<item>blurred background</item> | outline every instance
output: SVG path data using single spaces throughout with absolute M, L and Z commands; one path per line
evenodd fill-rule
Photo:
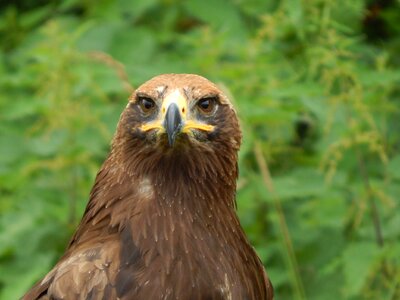
M 266 267 L 275 288 L 276 299 L 400 299 L 400 55 L 400 1 L 396 0 L 286 0 L 193 0 L 43 1 L 43 0 L 0 1 L 0 299 L 17 299 L 36 281 L 48 272 L 61 255 L 82 214 L 97 171 L 107 154 L 112 136 L 121 113 L 133 88 L 155 75 L 162 73 L 198 73 L 216 82 L 231 96 L 239 113 L 244 135 L 240 156 L 240 175 L 237 194 L 238 210 L 243 227 Z

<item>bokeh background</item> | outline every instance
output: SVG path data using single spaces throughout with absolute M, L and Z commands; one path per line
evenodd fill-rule
M 33 283 L 50 270 L 62 253 L 82 214 L 96 173 L 105 158 L 119 117 L 133 88 L 155 75 L 162 73 L 198 73 L 216 82 L 231 96 L 240 116 L 244 137 L 241 151 L 237 201 L 241 222 L 266 267 L 274 285 L 277 299 L 400 299 L 400 0 L 268 0 L 196 0 L 190 1 L 168 0 L 85 0 L 48 1 L 18 0 L 0 2 L 0 299 L 18 299 Z

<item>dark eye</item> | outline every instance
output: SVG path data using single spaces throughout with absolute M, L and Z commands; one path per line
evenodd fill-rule
M 151 99 L 147 97 L 139 97 L 138 102 L 140 106 L 144 112 L 148 112 L 152 110 L 155 106 L 155 102 Z
M 216 102 L 216 98 L 212 97 L 206 97 L 208 98 L 203 98 L 198 101 L 197 104 L 198 107 L 202 112 L 207 113 L 208 113 L 212 112 L 215 106 Z

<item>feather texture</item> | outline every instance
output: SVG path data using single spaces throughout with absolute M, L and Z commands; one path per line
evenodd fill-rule
M 236 180 L 238 175 L 237 156 L 241 140 L 241 134 L 235 111 L 226 96 L 212 83 L 200 76 L 184 74 L 168 74 L 156 77 L 141 86 L 132 96 L 120 119 L 110 152 L 96 178 L 85 213 L 64 255 L 52 270 L 24 296 L 23 300 L 40 299 L 261 299 L 273 299 L 273 289 L 259 259 L 244 234 L 235 211 Z M 139 108 L 137 94 L 143 93 L 161 103 L 171 90 L 181 90 L 192 112 L 191 117 L 214 126 L 213 132 L 196 131 L 191 135 L 180 134 L 174 147 L 169 146 L 165 135 L 152 132 L 143 132 L 139 129 L 142 124 L 149 121 Z M 196 114 L 195 101 L 210 95 L 218 98 L 218 106 L 214 114 L 206 118 Z

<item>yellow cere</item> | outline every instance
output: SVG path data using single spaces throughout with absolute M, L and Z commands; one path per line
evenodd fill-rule
M 186 120 L 187 112 L 187 105 L 185 97 L 183 96 L 179 90 L 180 89 L 176 89 L 166 96 L 163 102 L 162 109 L 162 114 L 163 118 L 164 118 L 168 108 L 172 103 L 175 103 L 179 108 L 182 120 L 184 121 Z

